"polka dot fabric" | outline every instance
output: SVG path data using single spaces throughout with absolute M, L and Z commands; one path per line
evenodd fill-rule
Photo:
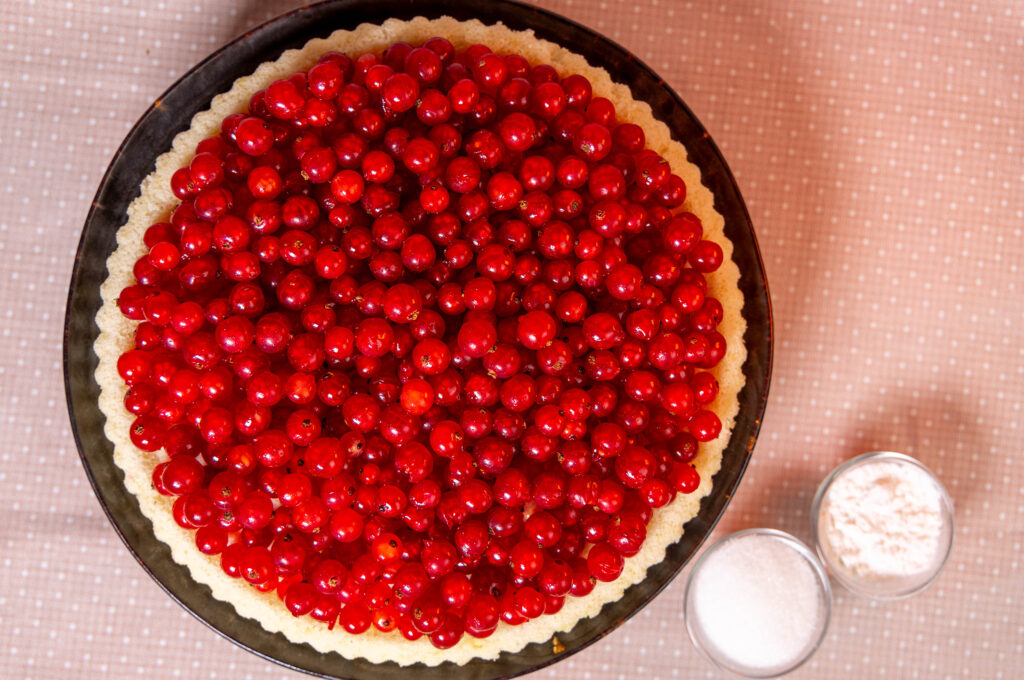
M 1024 572 L 1020 558 L 1024 531 L 1024 413 L 1023 305 L 1024 221 L 1023 9 L 1013 2 L 783 0 L 773 3 L 547 0 L 539 3 L 616 39 L 661 73 L 704 122 L 732 165 L 757 229 L 773 293 L 777 350 L 771 399 L 753 461 L 715 536 L 754 526 L 774 526 L 808 539 L 808 508 L 817 483 L 839 462 L 863 451 L 891 448 L 918 457 L 939 474 L 955 500 L 958 524 L 952 559 L 935 585 L 906 602 L 872 603 L 837 589 L 831 629 L 818 654 L 791 677 L 1017 678 L 1024 667 Z M 233 36 L 297 3 L 145 2 L 141 0 L 28 1 L 0 6 L 0 146 L 4 163 L 0 185 L 0 300 L 4 322 L 0 328 L 0 494 L 6 505 L 0 560 L 0 618 L 6 643 L 0 653 L 0 677 L 301 678 L 234 647 L 183 612 L 142 571 L 117 539 L 88 487 L 63 410 L 60 351 L 63 305 L 81 225 L 103 170 L 135 119 L 183 72 Z M 683 637 L 682 602 L 685 572 L 654 602 L 608 638 L 535 677 L 583 679 L 719 677 Z

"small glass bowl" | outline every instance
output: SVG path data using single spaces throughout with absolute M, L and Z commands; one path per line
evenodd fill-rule
M 725 671 L 747 678 L 774 678 L 793 671 L 809 659 L 819 648 L 827 631 L 831 614 L 832 597 L 828 574 L 814 554 L 806 545 L 792 535 L 778 530 L 766 528 L 756 528 L 736 532 L 719 540 L 705 551 L 696 562 L 688 578 L 684 599 L 684 618 L 688 633 L 694 645 L 712 664 Z M 757 536 L 767 537 L 784 545 L 796 555 L 805 560 L 813 573 L 819 602 L 818 627 L 812 634 L 807 646 L 793 659 L 773 666 L 761 667 L 749 666 L 730 658 L 710 641 L 701 623 L 701 618 L 695 611 L 694 596 L 694 584 L 711 556 L 727 545 Z
M 935 580 L 948 560 L 952 548 L 954 531 L 954 517 L 952 500 L 938 478 L 924 465 L 912 457 L 896 452 L 879 451 L 859 455 L 837 466 L 821 483 L 813 499 L 811 509 L 811 532 L 813 544 L 820 559 L 834 579 L 852 593 L 865 597 L 881 600 L 893 600 L 906 598 L 921 592 Z M 833 483 L 843 475 L 866 464 L 882 462 L 911 466 L 923 471 L 934 484 L 938 493 L 942 527 L 934 562 L 926 569 L 912 576 L 874 581 L 859 579 L 837 564 L 837 558 L 827 545 L 820 528 L 822 507 Z

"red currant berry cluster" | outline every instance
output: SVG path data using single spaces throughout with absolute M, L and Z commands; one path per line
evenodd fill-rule
M 198 143 L 193 160 L 170 179 L 179 206 L 144 233 L 147 252 L 134 265 L 135 282 L 117 300 L 124 317 L 137 322 L 133 347 L 118 360 L 135 447 L 170 456 L 152 470 L 155 489 L 174 498 L 173 519 L 194 532 L 199 551 L 219 557 L 223 572 L 279 595 L 288 611 L 357 633 L 373 628 L 429 640 L 441 648 L 546 614 L 621 574 L 625 559 L 641 550 L 653 510 L 698 487 L 697 446 L 718 436 L 722 425 L 710 407 L 719 389 L 711 370 L 725 354 L 721 304 L 710 295 L 704 275 L 718 268 L 724 255 L 694 215 L 681 211 L 686 185 L 646 143 L 641 127 L 617 120 L 613 102 L 593 94 L 588 80 L 476 45 L 459 52 L 439 37 L 417 47 L 397 42 L 381 54 L 324 54 L 310 70 L 273 83 L 252 97 L 247 112 L 224 118 L 220 135 Z

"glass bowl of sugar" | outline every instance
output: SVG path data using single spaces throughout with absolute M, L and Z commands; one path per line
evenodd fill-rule
M 725 537 L 710 547 L 696 562 L 689 576 L 684 601 L 686 627 L 694 644 L 712 663 L 729 672 L 748 678 L 772 678 L 792 671 L 812 656 L 824 639 L 831 613 L 831 591 L 827 573 L 808 547 L 791 535 L 774 529 L 758 528 L 738 532 Z
M 953 503 L 939 479 L 916 459 L 896 452 L 872 452 L 855 457 L 838 466 L 820 485 L 812 503 L 811 526 L 813 541 L 818 555 L 836 581 L 854 594 L 877 599 L 900 599 L 919 593 L 934 581 L 947 561 L 952 548 L 954 529 Z

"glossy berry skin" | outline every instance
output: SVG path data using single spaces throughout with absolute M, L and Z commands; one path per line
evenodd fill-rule
M 517 325 L 517 338 L 524 348 L 536 350 L 546 346 L 553 341 L 557 330 L 556 321 L 548 314 L 542 311 L 533 311 L 525 314 L 519 318 Z
M 478 358 L 482 357 L 493 348 L 497 340 L 497 332 L 492 324 L 482 321 L 471 321 L 463 325 L 458 332 L 458 348 L 471 357 Z
M 415 105 L 420 92 L 419 85 L 413 77 L 404 73 L 397 73 L 390 76 L 384 81 L 381 91 L 382 100 L 389 105 L 392 110 L 399 112 L 407 111 Z
M 284 610 L 346 635 L 394 635 L 448 649 L 556 613 L 601 583 L 620 579 L 628 558 L 643 549 L 656 510 L 701 488 L 702 447 L 721 438 L 719 367 L 731 349 L 719 328 L 731 313 L 718 299 L 725 249 L 687 207 L 687 185 L 664 156 L 646 147 L 647 135 L 586 79 L 478 44 L 459 49 L 442 37 L 365 54 L 324 53 L 307 71 L 274 81 L 252 97 L 246 111 L 231 115 L 168 180 L 178 204 L 148 230 L 116 307 L 132 325 L 131 344 L 117 359 L 132 446 L 156 457 L 150 483 L 170 501 L 172 518 L 228 576 L 279 599 Z
M 587 567 L 591 575 L 599 581 L 612 581 L 621 574 L 624 564 L 623 556 L 608 543 L 597 543 L 587 556 Z
M 250 117 L 242 120 L 235 128 L 234 134 L 236 143 L 241 151 L 251 156 L 261 156 L 269 151 L 273 143 L 273 135 L 268 125 L 258 118 Z

